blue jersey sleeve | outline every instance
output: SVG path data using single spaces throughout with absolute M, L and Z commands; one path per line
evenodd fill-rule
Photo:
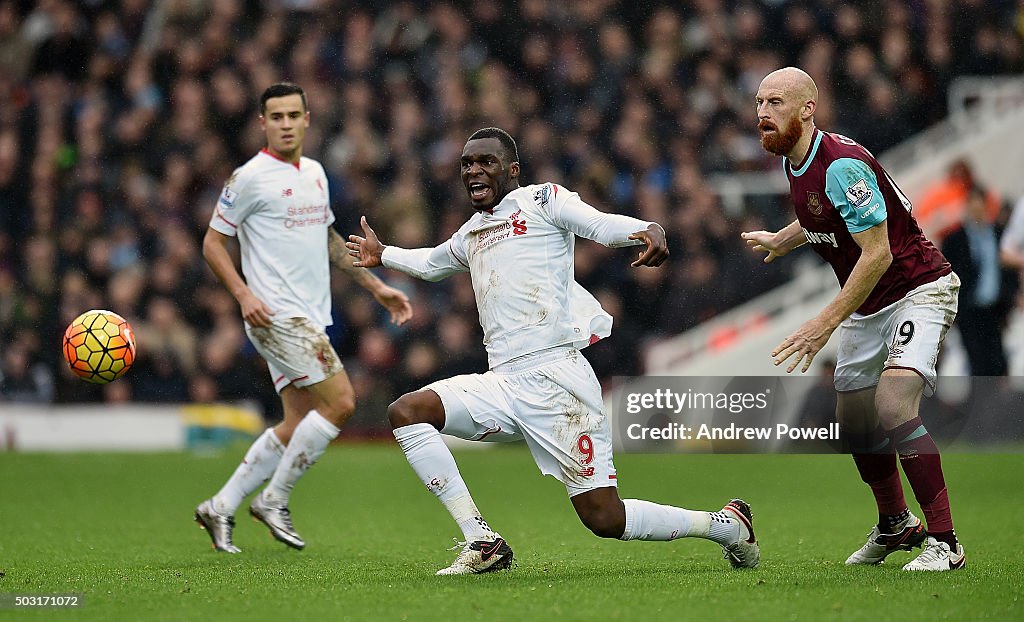
M 886 220 L 887 214 L 884 199 L 878 185 L 877 177 L 869 165 L 861 160 L 850 158 L 840 158 L 830 164 L 826 173 L 826 194 L 832 203 L 839 211 L 851 233 L 860 233 Z

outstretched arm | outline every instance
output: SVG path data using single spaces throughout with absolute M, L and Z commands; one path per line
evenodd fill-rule
M 252 326 L 259 327 L 269 327 L 271 323 L 271 317 L 274 313 L 268 306 L 253 293 L 237 270 L 226 246 L 227 241 L 230 237 L 211 228 L 205 233 L 202 250 L 204 258 L 214 273 L 239 303 L 243 319 Z
M 631 240 L 639 240 L 645 245 L 645 249 L 640 253 L 638 259 L 631 264 L 632 267 L 648 266 L 653 267 L 659 266 L 669 257 L 669 251 L 667 247 L 666 233 L 663 227 L 656 223 L 652 223 L 644 230 L 635 232 L 627 238 Z
M 345 243 L 351 257 L 355 258 L 352 266 L 362 268 L 370 268 L 382 265 L 382 257 L 383 251 L 386 247 L 381 243 L 374 230 L 369 226 L 365 216 L 361 216 L 360 223 L 365 237 L 353 234 L 349 236 L 349 241 Z
M 798 221 L 796 220 L 777 232 L 760 231 L 744 232 L 740 235 L 754 251 L 767 252 L 763 263 L 771 263 L 775 258 L 784 256 L 807 241 Z
M 552 195 L 549 201 L 550 217 L 553 223 L 579 236 L 595 241 L 611 248 L 640 245 L 645 246 L 631 266 L 636 267 L 644 266 L 655 267 L 660 266 L 669 256 L 664 228 L 657 223 L 644 221 L 624 215 L 601 212 L 581 199 L 577 194 L 555 184 L 550 184 Z
M 802 373 L 808 370 L 815 356 L 824 346 L 836 328 L 864 303 L 892 262 L 892 256 L 888 236 L 887 225 L 884 221 L 867 230 L 851 234 L 854 240 L 861 248 L 861 253 L 847 281 L 837 296 L 818 315 L 804 324 L 775 348 L 770 355 L 775 357 L 775 365 L 779 365 L 792 356 L 796 357 L 786 371 L 791 373 L 803 360 Z
M 455 236 L 443 244 L 433 248 L 408 249 L 383 245 L 364 217 L 361 217 L 361 226 L 365 236 L 351 235 L 346 245 L 350 255 L 357 260 L 352 264 L 357 267 L 368 268 L 382 265 L 420 279 L 431 281 L 437 281 L 459 272 L 469 271 L 468 265 L 454 255 L 452 244 Z
M 328 246 L 331 263 L 349 276 L 357 283 L 372 294 L 377 301 L 389 311 L 392 323 L 402 325 L 412 317 L 413 312 L 409 299 L 403 292 L 387 285 L 365 268 L 355 266 L 348 256 L 344 240 L 333 228 L 328 228 Z

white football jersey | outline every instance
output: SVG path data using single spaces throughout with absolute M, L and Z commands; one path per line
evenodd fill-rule
M 517 357 L 561 345 L 572 344 L 582 348 L 611 333 L 612 318 L 600 306 L 594 297 L 574 280 L 574 242 L 577 235 L 614 247 L 641 244 L 627 237 L 651 224 L 631 217 L 600 212 L 580 199 L 579 195 L 555 184 L 547 183 L 518 188 L 509 193 L 491 211 L 477 212 L 446 242 L 432 249 L 404 249 L 387 246 L 381 258 L 385 266 L 427 280 L 439 280 L 457 272 L 470 271 L 491 369 Z
M 274 313 L 274 319 L 304 317 L 321 326 L 331 325 L 330 275 L 328 247 L 328 228 L 335 220 L 329 201 L 328 182 L 321 163 L 303 156 L 297 166 L 282 160 L 263 150 L 235 171 L 225 185 L 211 219 L 210 227 L 222 234 L 239 237 L 242 271 L 249 287 Z

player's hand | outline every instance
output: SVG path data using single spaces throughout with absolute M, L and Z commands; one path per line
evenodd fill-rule
M 771 352 L 771 356 L 775 358 L 774 363 L 777 367 L 795 355 L 795 358 L 787 369 L 787 373 L 791 373 L 803 362 L 801 373 L 807 372 L 816 355 L 824 346 L 836 328 L 816 317 L 804 324 L 781 343 Z
M 645 230 L 633 233 L 627 238 L 633 240 L 640 240 L 645 244 L 645 248 L 639 255 L 638 259 L 631 264 L 632 267 L 648 266 L 653 267 L 659 266 L 669 257 L 669 251 L 667 247 L 666 232 L 660 225 L 654 223 Z
M 772 262 L 775 258 L 784 256 L 788 251 L 782 248 L 776 241 L 776 233 L 766 231 L 762 231 L 742 232 L 741 236 L 754 251 L 763 252 L 768 253 L 763 260 L 765 264 Z
M 367 219 L 363 216 L 359 220 L 365 236 L 349 235 L 349 241 L 345 243 L 350 255 L 356 259 L 353 263 L 354 267 L 370 268 L 382 265 L 381 257 L 384 247 L 373 230 L 368 224 Z
M 413 314 L 413 310 L 409 299 L 407 295 L 401 291 L 389 286 L 385 285 L 374 292 L 374 298 L 391 313 L 391 322 L 396 325 L 401 326 L 411 318 Z
M 265 328 L 270 327 L 272 323 L 271 318 L 274 314 L 272 310 L 250 290 L 247 288 L 240 295 L 238 299 L 243 319 L 250 325 L 256 327 Z

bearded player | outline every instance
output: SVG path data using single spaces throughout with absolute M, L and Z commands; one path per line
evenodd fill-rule
M 836 329 L 842 327 L 834 383 L 838 396 L 837 419 L 850 442 L 853 459 L 864 482 L 872 489 L 878 508 L 878 521 L 869 534 L 868 541 L 845 561 L 849 564 L 878 564 L 894 551 L 923 546 L 921 554 L 902 567 L 906 570 L 946 571 L 965 567 L 965 553 L 955 534 L 938 449 L 917 413 L 922 395 L 934 393 L 938 350 L 955 316 L 960 281 L 948 262 L 922 232 L 911 213 L 911 205 L 876 159 L 863 147 L 847 137 L 820 131 L 814 124 L 818 88 L 803 70 L 788 66 L 764 77 L 755 98 L 762 147 L 782 158 L 798 220 L 776 232 L 756 231 L 741 234 L 752 249 L 766 252 L 765 264 L 808 242 L 833 268 L 842 287 L 840 293 L 816 316 L 807 321 L 772 351 L 776 366 L 789 362 L 787 372 L 805 371 Z M 926 520 L 928 529 L 907 507 L 897 464 L 897 456 Z

